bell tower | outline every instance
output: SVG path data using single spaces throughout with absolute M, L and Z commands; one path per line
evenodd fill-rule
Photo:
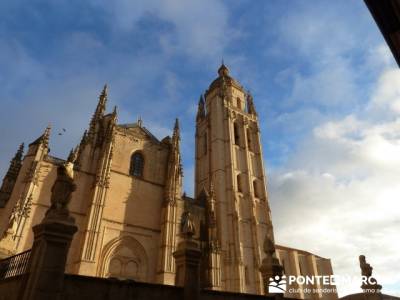
M 219 259 L 212 260 L 211 264 L 220 264 L 208 268 L 220 273 L 212 275 L 216 278 L 221 278 L 221 287 L 211 287 L 228 291 L 261 294 L 263 290 L 262 278 L 259 270 L 262 262 L 264 241 L 269 240 L 274 246 L 273 230 L 266 186 L 266 182 L 260 137 L 259 123 L 252 96 L 230 75 L 228 69 L 223 63 L 218 71 L 218 78 L 213 81 L 204 95 L 200 97 L 196 122 L 196 141 L 195 196 L 199 199 L 204 190 L 208 191 L 212 190 L 215 211 L 216 237 L 219 247 Z

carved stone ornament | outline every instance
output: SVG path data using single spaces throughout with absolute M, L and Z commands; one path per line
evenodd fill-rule
M 76 186 L 73 179 L 73 164 L 68 162 L 57 167 L 57 176 L 54 184 L 51 190 L 51 204 L 50 208 L 46 212 L 45 220 L 54 219 L 62 221 L 73 221 L 73 218 L 69 216 L 68 205 L 71 199 L 72 193 L 76 190 Z
M 360 255 L 359 258 L 361 273 L 362 277 L 364 277 L 361 287 L 366 293 L 379 293 L 382 288 L 382 286 L 378 284 L 377 280 L 376 279 L 372 277 L 372 272 L 373 268 L 370 264 L 366 262 L 366 258 L 364 255 Z
M 188 211 L 187 211 L 182 215 L 181 226 L 181 233 L 184 237 L 189 239 L 193 237 L 195 234 L 196 233 L 194 221 L 193 221 L 191 213 Z

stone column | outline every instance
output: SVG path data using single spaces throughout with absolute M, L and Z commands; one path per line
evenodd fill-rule
M 200 268 L 201 252 L 198 243 L 192 239 L 195 232 L 193 221 L 191 220 L 190 213 L 187 213 L 181 225 L 181 228 L 183 239 L 178 245 L 177 250 L 173 253 L 176 265 L 176 273 L 175 284 L 178 286 L 183 286 L 184 292 L 184 300 L 198 300 L 200 297 Z
M 69 214 L 67 206 L 69 202 L 71 195 L 75 188 L 72 175 L 72 166 L 67 165 L 58 167 L 56 180 L 52 188 L 51 205 L 44 218 L 41 223 L 33 227 L 34 237 L 34 241 L 28 267 L 28 275 L 24 285 L 26 287 L 21 291 L 20 300 L 54 300 L 61 299 L 63 289 L 64 275 L 66 262 L 71 241 L 77 229 L 75 221 Z

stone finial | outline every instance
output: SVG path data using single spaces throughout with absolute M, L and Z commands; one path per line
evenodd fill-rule
M 44 221 L 52 219 L 52 220 L 56 219 L 62 221 L 66 221 L 73 222 L 73 218 L 69 216 L 68 205 L 71 199 L 72 194 L 75 190 L 76 186 L 73 179 L 73 165 L 70 161 L 64 164 L 57 167 L 57 176 L 54 184 L 51 190 L 51 200 L 50 198 L 51 205 L 46 214 Z
M 100 97 L 104 98 L 107 97 L 108 93 L 108 87 L 106 83 L 103 87 L 103 89 L 100 95 Z
M 106 105 L 108 97 L 108 89 L 107 84 L 105 84 L 101 93 L 99 97 L 99 101 L 98 104 L 96 111 L 96 112 L 98 115 L 99 116 L 104 114 L 106 107 Z
M 116 118 L 118 114 L 118 108 L 116 104 L 113 109 L 113 110 L 112 114 L 114 118 Z
M 372 277 L 372 273 L 373 267 L 368 263 L 367 263 L 365 255 L 360 255 L 359 258 L 360 267 L 361 271 L 362 279 L 362 283 L 361 287 L 365 293 L 379 293 L 382 287 L 383 286 L 379 285 L 376 279 Z
M 188 211 L 187 211 L 182 215 L 181 228 L 181 232 L 182 236 L 188 239 L 190 239 L 195 235 L 196 231 L 194 221 L 193 221 L 191 213 Z
M 225 63 L 222 63 L 218 70 L 218 73 L 220 77 L 229 76 L 229 69 L 223 64 Z
M 102 118 L 106 109 L 106 107 L 108 96 L 108 89 L 107 84 L 105 84 L 101 93 L 99 97 L 98 103 L 95 111 L 90 122 L 88 136 L 93 137 L 95 133 L 96 127 L 97 122 Z
M 13 160 L 16 160 L 21 161 L 22 159 L 23 154 L 24 150 L 24 143 L 21 143 L 15 156 Z
M 67 162 L 74 163 L 76 160 L 79 148 L 77 146 L 75 149 L 71 149 L 71 150 L 68 156 L 67 161 Z
M 16 179 L 17 176 L 22 165 L 22 160 L 24 149 L 24 143 L 21 143 L 15 155 L 11 161 L 10 162 L 10 166 L 6 176 L 10 176 Z
M 46 128 L 44 133 L 43 135 L 42 142 L 44 147 L 48 148 L 48 146 L 51 130 L 51 125 L 49 124 Z

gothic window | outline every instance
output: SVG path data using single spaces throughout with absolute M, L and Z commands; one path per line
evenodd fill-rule
M 236 100 L 237 102 L 237 107 L 239 110 L 243 110 L 242 109 L 241 101 L 239 97 L 238 96 Z
M 239 129 L 239 127 L 237 123 L 235 121 L 234 126 L 234 142 L 236 145 L 240 145 Z
M 247 143 L 248 149 L 249 151 L 253 151 L 252 139 L 251 132 L 248 128 L 247 130 Z
M 257 179 L 256 178 L 253 182 L 253 186 L 254 196 L 256 198 L 260 198 L 260 185 Z
M 131 245 L 127 244 L 121 244 L 114 252 L 111 257 L 108 268 L 107 277 L 123 279 L 142 280 L 146 278 L 145 274 L 146 270 L 145 262 L 141 256 L 142 253 L 138 252 L 136 248 Z
M 238 192 L 243 192 L 242 184 L 241 179 L 241 177 L 239 173 L 237 176 L 237 188 Z
M 133 176 L 140 177 L 144 176 L 143 175 L 144 159 L 142 154 L 138 152 L 136 152 L 131 156 L 130 169 L 129 174 Z

